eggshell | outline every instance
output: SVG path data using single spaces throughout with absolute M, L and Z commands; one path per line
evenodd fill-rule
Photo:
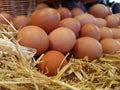
M 60 27 L 52 31 L 49 35 L 50 45 L 50 49 L 57 50 L 63 53 L 67 53 L 68 52 L 73 48 L 76 41 L 76 37 L 73 31 L 68 28 L 64 27 Z
M 73 8 L 71 11 L 72 17 L 74 17 L 78 15 L 84 14 L 84 11 L 82 9 L 78 8 Z
M 95 16 L 96 17 L 103 18 L 107 16 L 109 14 L 108 7 L 107 7 L 103 4 L 95 4 L 88 9 L 88 13 L 89 13 Z
M 60 13 L 61 19 L 61 20 L 65 18 L 72 17 L 71 11 L 67 8 L 63 7 L 61 7 L 56 10 Z
M 75 33 L 76 37 L 78 37 L 81 27 L 81 25 L 78 20 L 77 20 L 73 18 L 66 18 L 62 20 L 61 20 L 59 24 L 60 27 L 66 27 L 70 29 Z
M 96 22 L 96 18 L 93 16 L 87 13 L 81 15 L 79 15 L 74 18 L 80 21 L 78 22 L 80 22 L 82 26 L 85 24 L 91 23 L 95 24 Z
M 97 39 L 95 40 L 100 40 L 101 34 L 98 26 L 94 24 L 90 23 L 88 24 L 86 24 L 82 26 L 80 34 L 81 37 L 91 37 Z
M 104 40 L 100 40 L 102 41 L 100 42 L 102 46 L 103 50 L 103 52 L 108 54 L 116 52 L 120 50 L 120 42 L 114 39 L 102 39 Z
M 31 17 L 31 23 L 34 25 L 38 26 L 42 28 L 48 33 L 49 33 L 54 29 L 57 27 L 58 27 L 60 19 L 60 15 L 58 11 L 56 9 L 50 8 L 45 8 L 38 10 L 34 11 Z
M 49 41 L 47 33 L 41 28 L 37 26 L 29 25 L 31 26 L 26 26 L 21 29 L 18 33 L 17 36 L 17 40 L 19 40 L 19 43 L 24 46 L 34 48 L 37 50 L 36 56 L 37 56 L 43 53 L 48 49 L 49 45 Z
M 107 21 L 105 19 L 101 18 L 96 18 L 96 23 L 95 24 L 100 27 L 103 27 L 107 26 Z
M 13 25 L 16 29 L 19 29 L 30 24 L 30 17 L 28 17 L 24 15 L 21 15 L 14 17 L 12 21 Z
M 107 22 L 107 26 L 112 28 L 113 27 L 117 27 L 118 26 L 120 21 L 119 22 L 119 18 L 115 15 L 109 15 L 105 18 Z
M 8 22 L 4 19 L 5 18 L 10 22 L 12 21 L 13 18 L 12 15 L 9 14 L 9 13 L 6 12 L 2 12 L 0 14 L 2 14 L 0 15 L 0 21 L 2 24 L 8 24 Z M 3 15 L 1 16 L 1 15 Z M 4 16 L 2 17 L 2 16 Z M 3 18 L 4 17 L 4 18 Z
M 120 38 L 120 29 L 118 28 L 111 28 L 111 29 L 113 33 L 113 38 L 115 39 Z
M 108 27 L 100 27 L 101 39 L 109 38 L 113 38 L 113 34 L 112 30 Z
M 50 50 L 52 51 L 47 51 L 40 61 L 41 62 L 37 64 L 38 69 L 40 69 L 42 73 L 43 73 L 48 76 L 53 76 L 57 74 L 57 69 L 61 69 L 62 68 L 67 64 L 67 60 L 65 59 L 63 58 L 65 58 L 64 54 L 61 53 L 61 52 L 54 50 Z
M 88 56 L 89 60 L 90 61 L 91 61 L 97 58 L 101 57 L 103 52 L 101 44 L 99 43 L 100 42 L 95 39 L 90 37 L 80 37 L 82 38 L 78 38 L 75 45 L 73 49 L 73 54 L 74 54 L 76 58 L 80 59 L 86 57 L 84 56 Z
M 44 8 L 48 8 L 49 6 L 48 5 L 44 3 L 41 3 L 37 5 L 35 9 L 35 10 L 39 10 Z

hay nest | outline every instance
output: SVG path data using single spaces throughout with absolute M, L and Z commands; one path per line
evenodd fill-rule
M 44 75 L 39 71 L 37 70 L 35 66 L 37 62 L 33 57 L 35 53 L 35 50 L 33 49 L 20 46 L 15 38 L 16 38 L 17 30 L 16 30 L 10 25 L 5 25 L 1 24 L 0 27 L 0 89 L 3 90 L 51 90 L 120 90 L 120 53 L 118 52 L 111 54 L 105 55 L 98 59 L 99 60 L 95 60 L 92 62 L 88 62 L 87 57 L 84 58 L 80 60 L 71 57 L 69 62 L 65 67 L 60 70 L 56 76 L 48 77 Z

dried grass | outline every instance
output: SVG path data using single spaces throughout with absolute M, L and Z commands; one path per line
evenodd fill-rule
M 33 56 L 36 50 L 29 48 L 26 49 L 26 47 L 22 48 L 18 43 L 18 41 L 14 38 L 16 38 L 17 30 L 16 30 L 9 25 L 5 25 L 1 24 L 0 27 L 0 89 L 3 90 L 51 90 L 120 90 L 120 54 L 119 52 L 112 54 L 105 55 L 98 59 L 91 62 L 88 62 L 88 58 L 86 57 L 80 60 L 71 57 L 69 62 L 65 67 L 60 70 L 56 76 L 48 77 L 44 75 L 39 71 L 37 70 L 35 66 L 37 62 L 37 61 L 34 60 Z

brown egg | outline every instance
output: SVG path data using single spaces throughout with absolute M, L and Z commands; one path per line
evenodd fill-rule
M 26 26 L 21 29 L 18 33 L 17 36 L 17 40 L 19 40 L 19 43 L 24 46 L 34 48 L 37 50 L 36 56 L 40 55 L 41 54 L 47 50 L 49 46 L 49 40 L 46 32 L 41 28 L 37 26 L 35 26 L 29 25 L 31 26 Z
M 114 14 L 115 16 L 119 18 L 119 26 L 120 24 L 120 13 L 116 13 L 118 14 Z
M 94 24 L 90 23 L 88 24 L 86 24 L 82 26 L 80 34 L 81 37 L 91 37 L 97 40 L 100 40 L 101 34 L 98 26 Z
M 67 8 L 63 7 L 61 7 L 56 10 L 60 13 L 61 19 L 61 20 L 65 18 L 72 17 L 71 11 Z
M 95 16 L 96 17 L 103 18 L 107 16 L 109 12 L 107 7 L 103 4 L 95 4 L 88 9 L 88 13 L 89 13 Z
M 60 27 L 52 31 L 49 35 L 50 45 L 50 49 L 57 50 L 63 53 L 67 53 L 68 52 L 73 48 L 76 41 L 76 37 L 73 31 L 68 28 L 64 27 Z
M 100 40 L 102 41 L 100 42 L 102 46 L 104 54 L 105 53 L 109 53 L 107 54 L 116 52 L 119 50 L 120 50 L 120 42 L 114 39 L 102 39 L 104 40 Z
M 82 9 L 78 8 L 73 8 L 71 11 L 72 17 L 74 17 L 78 15 L 84 14 L 84 11 Z
M 78 20 L 79 20 L 81 24 L 82 25 L 86 24 L 91 23 L 95 24 L 96 22 L 96 18 L 93 16 L 89 14 L 85 13 L 86 14 L 79 15 L 74 18 Z
M 103 52 L 101 44 L 99 43 L 100 42 L 95 39 L 90 37 L 80 37 L 82 38 L 78 38 L 74 47 L 73 50 L 74 55 L 79 59 L 84 58 L 86 56 L 88 56 L 89 60 L 90 61 L 91 61 L 100 57 L 101 55 L 102 57 L 102 52 Z
M 76 37 L 78 37 L 80 31 L 81 25 L 78 20 L 77 20 L 73 18 L 66 18 L 62 20 L 61 20 L 59 24 L 60 27 L 66 27 L 70 29 L 75 33 Z
M 8 14 L 7 12 L 2 12 L 0 13 L 0 21 L 2 24 L 8 24 L 8 22 L 4 18 L 6 18 L 8 21 L 11 22 L 13 18 L 10 14 Z M 1 15 L 3 15 L 1 16 Z M 2 16 L 4 16 L 2 17 Z M 3 18 L 3 17 L 5 17 Z
M 48 5 L 44 3 L 41 3 L 37 5 L 35 9 L 36 10 L 43 9 L 44 8 L 48 8 L 49 6 Z
M 60 16 L 59 12 L 55 9 L 51 8 L 42 8 L 44 9 L 37 10 L 34 12 L 33 13 L 31 17 L 31 23 L 34 25 L 38 26 L 42 28 L 48 33 L 49 33 L 54 29 L 57 27 L 58 27 L 60 20 Z
M 13 26 L 17 29 L 19 29 L 26 26 L 30 24 L 30 17 L 28 17 L 24 15 L 19 15 L 21 16 L 17 16 L 13 18 L 12 23 L 13 21 Z
M 113 38 L 115 39 L 120 38 L 120 29 L 118 28 L 111 28 L 111 29 L 113 33 Z
M 118 40 L 120 43 L 120 38 L 116 39 L 114 40 Z
M 96 18 L 96 25 L 100 27 L 104 27 L 107 26 L 107 21 L 105 19 L 101 18 Z
M 113 34 L 112 30 L 108 27 L 100 27 L 101 39 L 109 38 L 113 38 Z
M 53 50 L 49 50 L 51 51 L 47 51 L 40 61 L 41 62 L 37 64 L 37 68 L 41 70 L 41 72 L 48 76 L 53 76 L 57 74 L 57 70 L 62 68 L 67 64 L 67 60 L 66 59 L 64 60 L 65 57 L 64 54 L 61 53 L 61 52 Z
M 113 27 L 117 27 L 119 23 L 120 22 L 118 17 L 114 15 L 109 15 L 105 18 L 107 22 L 107 26 L 112 28 Z

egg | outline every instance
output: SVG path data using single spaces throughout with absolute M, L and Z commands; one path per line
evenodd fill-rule
M 59 24 L 60 27 L 66 27 L 73 31 L 75 33 L 76 37 L 78 37 L 81 27 L 81 25 L 78 20 L 77 20 L 73 18 L 66 18 L 62 20 L 61 20 Z
M 6 12 L 2 12 L 0 14 L 2 14 L 0 15 L 0 21 L 2 24 L 8 24 L 8 22 L 4 19 L 5 18 L 10 22 L 12 21 L 13 18 L 12 15 L 9 14 L 9 13 Z M 1 15 L 3 15 L 1 16 Z M 2 16 L 4 16 L 2 17 Z M 4 18 L 3 18 L 4 17 Z
M 49 34 L 50 46 L 50 50 L 57 50 L 63 53 L 67 53 L 68 52 L 73 48 L 76 41 L 76 37 L 73 31 L 68 28 L 64 27 L 60 27 L 54 30 Z
M 26 26 L 21 29 L 18 33 L 17 36 L 17 40 L 19 40 L 20 45 L 22 45 L 28 47 L 33 48 L 37 50 L 36 56 L 38 56 L 45 52 L 48 48 L 49 46 L 49 41 L 47 33 L 41 28 L 37 26 L 29 25 L 30 26 Z
M 108 7 L 107 7 L 103 4 L 95 4 L 88 9 L 88 13 L 89 13 L 95 16 L 96 17 L 103 18 L 107 16 L 109 14 Z
M 90 23 L 88 24 L 83 25 L 80 32 L 80 36 L 83 37 L 91 37 L 97 40 L 100 40 L 101 35 L 99 27 L 97 25 Z
M 95 24 L 96 22 L 96 18 L 93 16 L 87 13 L 84 14 L 75 16 L 75 19 L 79 20 L 79 21 L 83 27 L 84 24 L 92 23 Z
M 114 14 L 115 16 L 119 18 L 119 26 L 120 24 L 120 13 L 116 13 L 118 14 Z
M 31 17 L 31 21 L 32 25 L 34 25 L 38 26 L 42 28 L 48 33 L 49 33 L 54 29 L 57 27 L 58 27 L 60 20 L 60 16 L 59 12 L 55 9 L 51 8 L 45 8 L 38 10 L 34 11 Z
M 35 9 L 36 10 L 43 9 L 44 8 L 48 8 L 49 6 L 48 5 L 44 3 L 41 3 L 37 5 Z
M 14 17 L 12 21 L 13 25 L 16 29 L 19 29 L 30 24 L 30 17 L 28 17 L 24 15 L 21 15 Z
M 120 38 L 120 29 L 118 28 L 111 28 L 111 29 L 113 33 L 113 38 L 115 39 Z
M 104 39 L 99 42 L 101 43 L 103 50 L 103 52 L 108 54 L 116 52 L 120 50 L 120 42 L 114 39 L 109 39 L 111 38 L 107 39 Z
M 103 27 L 107 26 L 107 21 L 105 19 L 101 18 L 96 18 L 96 23 L 95 24 L 100 27 Z
M 64 54 L 61 53 L 61 52 L 54 50 L 49 50 L 51 51 L 47 51 L 44 55 L 40 61 L 41 62 L 37 64 L 37 68 L 40 70 L 41 70 L 42 73 L 48 76 L 55 76 L 58 72 L 57 71 L 58 69 L 62 69 L 66 64 L 67 66 L 67 60 L 63 58 L 65 58 Z
M 78 8 L 73 8 L 71 11 L 72 17 L 74 17 L 78 15 L 84 14 L 84 11 L 82 9 Z
M 72 17 L 71 11 L 67 8 L 63 7 L 61 7 L 56 10 L 60 13 L 61 19 L 61 20 L 65 18 Z
M 117 27 L 118 26 L 120 21 L 119 22 L 119 18 L 115 15 L 109 15 L 105 18 L 107 22 L 107 26 L 112 28 L 113 27 Z
M 74 54 L 76 58 L 80 59 L 86 57 L 84 56 L 88 56 L 89 61 L 95 60 L 96 59 L 102 56 L 103 52 L 103 50 L 101 44 L 99 43 L 100 42 L 95 39 L 90 37 L 81 37 L 79 38 L 78 38 L 75 45 L 73 49 L 73 54 Z
M 111 29 L 112 28 L 106 27 L 100 27 L 101 39 L 109 38 L 113 38 L 113 33 Z

